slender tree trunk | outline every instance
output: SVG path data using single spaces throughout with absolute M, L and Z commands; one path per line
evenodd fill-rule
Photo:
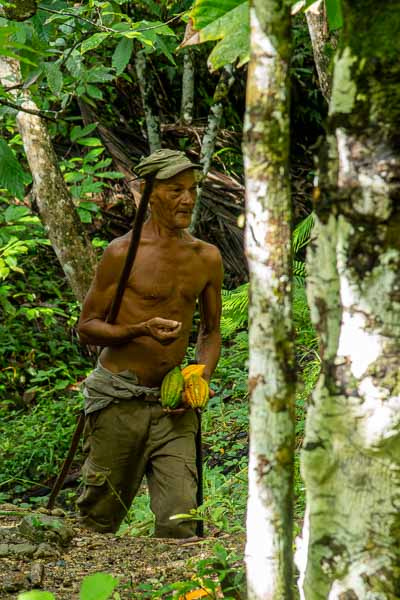
M 183 125 L 190 125 L 193 120 L 194 96 L 194 70 L 193 51 L 189 48 L 183 49 L 183 63 L 182 86 L 182 94 L 181 103 L 180 120 Z
M 251 57 L 248 71 L 244 144 L 246 187 L 246 246 L 250 275 L 249 337 L 250 353 L 249 373 L 250 413 L 249 497 L 248 502 L 246 555 L 248 596 L 249 600 L 290 600 L 292 596 L 292 503 L 294 424 L 294 366 L 291 309 L 291 198 L 289 180 L 289 92 L 290 34 L 290 4 L 275 0 L 252 0 L 250 4 L 251 39 Z
M 82 301 L 88 289 L 93 276 L 96 263 L 96 258 L 94 250 L 77 215 L 74 205 L 59 168 L 48 131 L 42 119 L 35 115 L 20 111 L 17 115 L 17 123 L 33 178 L 33 193 L 36 200 L 41 218 L 47 232 L 53 248 L 77 299 Z M 15 59 L 0 57 L 0 82 L 6 86 L 20 83 L 21 79 L 19 64 Z M 23 107 L 38 110 L 35 104 L 31 99 L 25 91 Z
M 400 597 L 400 250 L 400 62 L 400 1 L 343 0 L 344 28 L 340 50 L 336 56 L 329 116 L 328 144 L 321 165 L 321 192 L 315 207 L 317 222 L 316 238 L 309 251 L 309 295 L 313 320 L 320 333 L 322 372 L 308 412 L 302 459 L 302 469 L 307 491 L 307 507 L 302 539 L 298 545 L 297 560 L 300 572 L 301 597 L 310 600 L 393 600 Z
M 226 65 L 223 68 L 213 96 L 213 101 L 209 113 L 207 126 L 204 133 L 202 141 L 200 157 L 200 162 L 202 166 L 203 181 L 209 172 L 222 117 L 223 113 L 224 103 L 229 93 L 229 91 L 234 81 L 233 69 L 231 65 Z M 202 186 L 200 182 L 198 189 L 195 207 L 194 208 L 190 231 L 195 234 L 200 219 Z
M 136 55 L 135 62 L 135 67 L 140 90 L 145 117 L 148 142 L 151 153 L 160 148 L 161 148 L 160 122 L 154 104 L 154 95 L 151 81 L 147 67 L 146 57 L 143 51 L 139 51 Z
M 331 51 L 337 48 L 337 35 L 329 31 L 325 4 L 324 0 L 318 0 L 309 7 L 306 11 L 306 18 L 312 44 L 314 59 L 317 71 L 321 91 L 328 103 L 330 99 L 332 82 L 332 76 L 330 68 L 331 62 Z

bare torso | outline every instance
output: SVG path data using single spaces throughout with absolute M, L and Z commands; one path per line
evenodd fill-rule
M 127 369 L 135 372 L 142 384 L 158 386 L 168 371 L 181 362 L 186 352 L 197 299 L 207 283 L 207 245 L 186 234 L 183 239 L 159 240 L 155 243 L 149 238 L 142 238 L 134 266 L 127 285 L 116 323 L 137 323 L 156 317 L 180 321 L 182 325 L 178 339 L 167 345 L 162 345 L 149 336 L 140 336 L 124 344 L 104 348 L 100 357 L 102 365 L 115 373 Z M 124 242 L 127 248 L 130 239 L 126 236 Z
M 103 346 L 100 359 L 103 366 L 113 372 L 131 370 L 137 375 L 141 384 L 151 386 L 158 386 L 167 372 L 181 363 L 186 351 L 197 299 L 199 300 L 200 324 L 196 345 L 196 359 L 206 365 L 203 375 L 208 381 L 218 361 L 221 343 L 219 326 L 221 307 L 222 263 L 218 248 L 192 237 L 187 231 L 196 197 L 196 184 L 193 172 L 191 168 L 170 178 L 155 182 L 150 199 L 151 215 L 144 225 L 136 258 L 123 297 L 119 313 L 115 323 L 107 323 L 107 317 L 112 303 L 131 239 L 131 233 L 113 241 L 105 251 L 84 303 L 78 329 L 83 343 Z

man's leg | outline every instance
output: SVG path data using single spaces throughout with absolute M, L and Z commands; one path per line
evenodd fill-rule
M 152 446 L 147 472 L 147 476 L 151 501 L 151 508 L 156 517 L 155 537 L 184 538 L 194 536 L 196 532 L 196 521 L 170 520 L 170 516 L 180 513 L 189 513 L 191 509 L 196 508 L 197 477 L 195 439 L 198 423 L 196 414 L 191 410 L 181 415 L 168 416 L 162 415 L 157 424 L 153 422 L 149 439 Z
M 124 518 L 139 487 L 145 471 L 146 458 L 145 449 L 149 425 L 150 406 L 140 400 L 121 401 L 108 406 L 102 410 L 88 415 L 84 435 L 84 450 L 88 454 L 82 469 L 84 489 L 77 503 L 81 514 L 82 525 L 100 532 L 115 532 Z

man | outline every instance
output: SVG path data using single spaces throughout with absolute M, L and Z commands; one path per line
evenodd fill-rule
M 148 482 L 152 510 L 156 516 L 155 533 L 157 537 L 189 537 L 195 534 L 195 522 L 169 519 L 174 514 L 187 512 L 196 507 L 195 435 L 198 427 L 197 416 L 193 410 L 171 415 L 163 411 L 159 401 L 159 392 L 163 377 L 183 360 L 187 348 L 197 299 L 199 304 L 201 322 L 197 342 L 196 362 L 207 365 L 203 377 L 209 381 L 219 358 L 221 342 L 219 325 L 221 305 L 222 263 L 218 248 L 192 237 L 187 231 L 196 197 L 195 165 L 181 152 L 163 149 L 155 152 L 140 162 L 136 169 L 137 175 L 154 178 L 150 199 L 151 215 L 144 225 L 135 262 L 125 290 L 120 310 L 115 325 L 106 322 L 130 241 L 131 232 L 113 241 L 106 249 L 84 303 L 79 325 L 79 334 L 83 343 L 103 346 L 97 367 L 86 380 L 84 388 L 86 421 L 84 437 L 84 450 L 87 454 L 83 469 L 84 490 L 78 501 L 82 524 L 97 531 L 108 532 L 116 531 L 127 512 L 144 476 Z

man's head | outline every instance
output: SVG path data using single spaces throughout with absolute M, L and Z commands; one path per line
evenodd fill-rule
M 197 185 L 196 170 L 201 169 L 200 165 L 193 164 L 183 152 L 166 149 L 162 149 L 141 160 L 135 169 L 136 173 L 141 177 L 153 179 L 153 187 L 150 202 L 152 213 L 152 218 L 169 229 L 183 229 L 189 226 L 196 197 L 196 189 Z

